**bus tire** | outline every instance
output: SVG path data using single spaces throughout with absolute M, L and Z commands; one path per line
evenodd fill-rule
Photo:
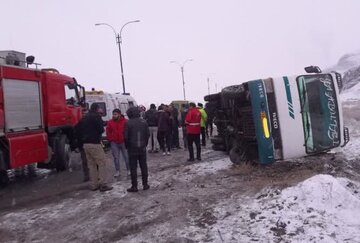
M 216 136 L 212 138 L 211 139 L 211 143 L 215 145 L 216 144 L 224 144 L 225 142 L 224 138 L 220 136 Z
M 208 102 L 213 101 L 219 101 L 221 96 L 220 97 L 220 93 L 218 93 L 214 94 L 206 95 L 204 98 L 204 100 Z
M 246 93 L 243 85 L 231 85 L 233 86 L 228 86 L 222 89 L 222 96 L 225 98 L 231 98 L 229 99 L 235 98 L 239 98 L 244 97 Z
M 231 149 L 229 153 L 229 157 L 231 161 L 235 164 L 240 165 L 246 163 L 248 160 L 246 153 L 246 151 L 240 146 L 237 145 L 232 148 Z
M 214 144 L 213 146 L 212 144 L 212 149 L 215 151 L 226 151 L 226 146 L 223 144 Z

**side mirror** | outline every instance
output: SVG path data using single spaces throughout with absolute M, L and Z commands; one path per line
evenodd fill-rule
M 317 66 L 309 66 L 304 68 L 307 74 L 308 73 L 320 73 L 322 72 L 320 68 Z

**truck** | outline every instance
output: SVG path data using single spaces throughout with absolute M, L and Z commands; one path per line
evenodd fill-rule
M 286 160 L 326 152 L 336 147 L 345 146 L 349 139 L 349 130 L 344 126 L 344 122 L 339 92 L 342 86 L 342 77 L 338 72 L 322 73 L 318 66 L 310 66 L 305 68 L 307 74 L 253 80 L 223 88 L 219 93 L 211 94 L 204 97 L 207 107 L 215 116 L 214 122 L 219 134 L 211 139 L 213 150 L 220 150 L 228 152 L 231 161 L 236 164 L 251 163 L 270 164 L 279 160 Z
M 34 56 L 27 57 L 24 61 L 25 54 L 17 55 L 20 52 L 10 51 L 0 51 L 0 58 L 0 181 L 3 184 L 8 182 L 7 170 L 8 170 L 38 163 L 38 167 L 55 168 L 59 171 L 65 170 L 69 161 L 70 146 L 75 141 L 74 134 L 74 127 L 82 117 L 83 110 L 85 106 L 85 89 L 77 82 L 75 78 L 62 74 L 55 69 L 37 69 L 40 64 L 36 64 L 36 68 L 30 68 L 28 66 L 33 64 Z

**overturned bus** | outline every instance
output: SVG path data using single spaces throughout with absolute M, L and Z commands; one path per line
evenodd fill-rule
M 257 161 L 261 164 L 268 164 L 278 160 L 283 160 L 325 152 L 333 148 L 346 145 L 349 140 L 349 130 L 344 126 L 339 91 L 343 85 L 340 73 L 322 73 L 318 67 L 311 66 L 304 69 L 310 74 L 253 80 L 236 85 L 226 87 L 219 93 L 204 96 L 209 111 L 214 113 L 215 118 L 214 122 L 217 127 L 218 135 L 212 138 L 213 149 L 227 151 L 232 162 L 238 164 L 251 161 Z

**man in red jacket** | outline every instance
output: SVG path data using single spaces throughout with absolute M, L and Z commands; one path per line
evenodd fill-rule
M 190 107 L 186 116 L 185 121 L 187 133 L 188 141 L 189 158 L 188 161 L 194 161 L 193 141 L 194 143 L 195 141 L 197 156 L 197 160 L 201 160 L 201 148 L 200 143 L 201 123 L 201 114 L 199 110 L 196 107 L 195 103 L 189 103 Z
M 113 111 L 113 115 L 112 119 L 108 121 L 106 129 L 106 136 L 110 143 L 116 171 L 114 177 L 116 177 L 120 176 L 120 153 L 122 154 L 125 161 L 125 163 L 127 171 L 127 175 L 129 175 L 129 162 L 127 150 L 126 150 L 124 142 L 124 132 L 125 124 L 127 120 L 121 113 L 122 112 L 118 109 L 114 109 Z

